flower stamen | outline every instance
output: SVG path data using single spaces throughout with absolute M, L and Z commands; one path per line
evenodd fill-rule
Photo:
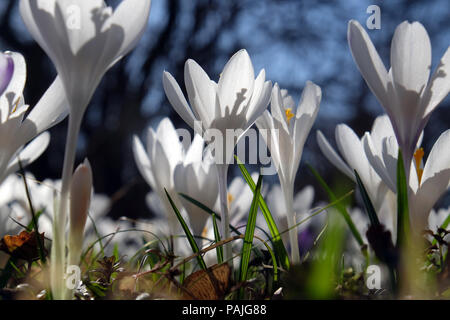
M 419 183 L 420 185 L 423 173 L 422 160 L 424 156 L 424 152 L 423 148 L 420 148 L 416 150 L 414 154 L 415 165 L 418 177 Z
M 285 112 L 286 117 L 288 126 L 290 123 L 291 118 L 295 117 L 294 116 L 294 114 L 292 112 L 292 108 L 287 108 L 286 107 Z
M 234 200 L 234 196 L 230 193 L 228 193 L 227 197 L 228 205 L 230 206 L 232 201 Z

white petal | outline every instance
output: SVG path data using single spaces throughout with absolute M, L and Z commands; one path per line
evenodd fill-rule
M 37 159 L 46 149 L 50 141 L 50 135 L 48 132 L 44 132 L 34 139 L 22 150 L 20 152 L 8 165 L 7 170 L 3 173 L 3 177 L 4 177 L 14 172 L 19 169 L 19 158 L 23 167 L 28 165 Z
M 338 169 L 343 173 L 347 175 L 350 179 L 355 180 L 354 174 L 350 167 L 346 164 L 329 143 L 323 134 L 319 129 L 316 133 L 316 139 L 320 149 L 325 157 Z
M 411 201 L 412 203 L 411 214 L 415 220 L 418 227 L 422 227 L 430 211 L 437 201 L 448 188 L 450 185 L 450 130 L 443 132 L 434 145 L 427 160 L 425 165 L 421 184 L 416 195 L 413 195 Z
M 157 129 L 156 134 L 157 139 L 161 144 L 171 168 L 173 170 L 178 162 L 182 161 L 183 157 L 183 147 L 180 141 L 179 136 L 176 131 L 170 119 L 166 117 L 167 118 L 162 119 Z
M 392 192 L 396 193 L 396 177 L 391 176 L 389 172 L 388 172 L 384 163 L 382 152 L 383 144 L 381 140 L 380 145 L 380 149 L 376 146 L 370 134 L 366 132 L 364 137 L 363 137 L 362 141 L 364 148 L 365 154 L 370 164 L 375 171 L 380 177 L 383 182 L 389 187 Z
M 166 200 L 165 193 L 163 189 L 166 188 L 169 192 L 173 187 L 173 174 L 177 163 L 172 167 L 170 163 L 170 160 L 166 153 L 167 149 L 164 148 L 158 139 L 155 144 L 155 153 L 151 155 L 150 161 L 152 162 L 152 173 L 154 177 L 156 185 L 155 190 L 160 193 L 164 195 L 164 200 Z
M 342 123 L 336 127 L 336 133 L 335 131 L 337 145 L 341 154 L 351 168 L 357 171 L 372 201 L 375 202 L 377 195 L 377 191 L 380 181 L 379 177 L 371 167 L 366 156 L 361 142 L 352 129 Z
M 12 59 L 14 67 L 13 73 L 9 83 L 0 97 L 1 115 L 3 121 L 14 109 L 17 103 L 23 104 L 25 102 L 21 98 L 22 97 L 25 84 L 26 80 L 26 65 L 24 57 L 20 53 L 12 52 L 5 53 Z M 19 101 L 20 98 L 22 101 Z
M 255 122 L 257 118 L 261 116 L 267 108 L 271 98 L 272 85 L 270 81 L 266 81 L 259 86 L 259 75 L 255 83 L 255 88 L 254 92 L 258 91 L 257 97 L 258 99 L 253 106 L 254 101 L 252 95 L 252 100 L 250 103 L 253 105 L 249 109 L 247 116 L 247 127 L 250 127 Z
M 307 186 L 301 190 L 295 195 L 294 202 L 294 210 L 298 213 L 304 213 L 310 209 L 312 205 L 314 198 L 314 188 L 311 186 Z
M 208 128 L 215 117 L 220 117 L 220 115 L 215 114 L 216 110 L 216 96 L 215 87 L 211 84 L 211 80 L 203 69 L 193 60 L 190 59 L 185 62 L 185 83 L 189 99 L 194 112 L 203 122 L 203 126 Z
M 382 61 L 368 35 L 361 25 L 356 20 L 350 20 L 348 27 L 348 31 L 347 35 L 349 44 L 353 58 L 366 82 L 380 102 L 385 108 L 389 107 L 386 99 L 387 91 L 387 71 Z
M 425 88 L 429 77 L 431 65 L 431 44 L 427 33 L 424 27 L 418 22 L 409 23 L 408 21 L 405 21 L 396 28 L 391 45 L 391 61 L 392 73 L 395 86 L 398 94 L 399 92 L 404 96 L 401 91 L 413 91 L 419 93 Z M 403 100 L 402 96 L 398 97 Z
M 268 110 L 267 110 L 256 120 L 256 124 L 263 139 L 265 143 L 271 154 L 271 157 L 277 170 L 278 174 L 283 176 L 281 165 L 280 153 L 279 144 L 279 133 L 276 129 L 274 123 L 274 119 L 270 114 Z
M 118 53 L 117 54 L 118 57 L 125 55 L 135 47 L 145 32 L 149 19 L 151 4 L 151 0 L 126 0 L 121 2 L 114 12 L 111 23 L 112 25 L 117 24 L 123 31 L 124 36 Z
M 155 182 L 152 174 L 152 170 L 150 161 L 148 156 L 141 142 L 138 137 L 134 135 L 133 138 L 132 148 L 135 161 L 140 173 L 149 185 L 153 188 L 155 188 Z
M 422 179 L 423 182 L 433 178 L 434 176 L 439 175 L 438 180 L 443 182 L 443 187 L 445 184 L 445 175 L 437 174 L 444 172 L 450 168 L 450 130 L 445 130 L 447 131 L 443 132 L 434 145 L 426 162 L 424 168 Z M 450 181 L 448 181 L 447 184 L 448 186 Z
M 55 11 L 55 0 L 42 1 L 30 0 L 20 0 L 19 5 L 21 16 L 27 28 L 33 37 L 49 56 L 54 63 L 63 55 L 62 51 L 64 47 L 68 46 L 68 43 L 63 43 L 65 37 L 61 35 L 61 34 L 65 28 L 56 28 L 53 16 Z
M 271 102 L 270 111 L 271 113 L 274 118 L 281 122 L 285 121 L 286 117 L 284 113 L 284 108 L 283 101 L 280 89 L 278 83 L 276 83 L 273 87 L 271 95 L 271 99 L 270 104 Z
M 203 138 L 198 134 L 196 134 L 192 142 L 192 143 L 186 153 L 186 155 L 184 161 L 184 165 L 186 165 L 190 163 L 198 162 L 202 161 L 204 142 Z
M 184 121 L 190 126 L 194 129 L 194 123 L 196 119 L 185 98 L 183 94 L 181 89 L 176 81 L 170 73 L 164 71 L 163 76 L 163 84 L 164 90 L 169 101 L 175 110 Z
M 388 137 L 395 136 L 392 125 L 389 118 L 386 114 L 377 117 L 374 122 L 371 130 L 370 135 L 372 142 L 377 150 L 381 151 L 382 149 L 382 142 L 385 137 Z
M 218 93 L 219 95 L 221 108 L 224 110 L 227 108 L 233 110 L 239 95 L 243 95 L 244 99 L 239 105 L 239 109 L 246 105 L 252 95 L 255 81 L 253 65 L 246 50 L 242 49 L 232 56 L 225 66 L 221 74 L 218 84 Z
M 248 104 L 244 110 L 242 110 L 246 112 L 246 116 L 247 120 L 254 119 L 252 123 L 253 123 L 255 119 L 259 117 L 268 105 L 270 97 L 266 100 L 265 97 L 266 97 L 265 86 L 267 82 L 265 80 L 265 71 L 263 68 L 258 75 L 254 83 L 254 87 L 251 99 Z M 262 102 L 265 104 L 265 108 L 260 106 Z
M 22 124 L 21 129 L 23 136 L 23 141 L 28 141 L 38 134 L 57 124 L 67 116 L 69 112 L 69 107 L 61 80 L 58 76 L 44 94 L 36 105 L 29 114 Z
M 422 102 L 424 110 L 424 117 L 427 117 L 444 98 L 448 95 L 450 88 L 450 83 L 449 79 L 450 73 L 450 46 L 446 51 L 429 82 L 427 87 L 423 95 Z
M 300 118 L 301 116 L 305 114 L 309 115 L 313 117 L 317 114 L 321 100 L 322 95 L 321 88 L 312 82 L 311 81 L 307 81 L 300 100 L 296 113 L 296 119 Z

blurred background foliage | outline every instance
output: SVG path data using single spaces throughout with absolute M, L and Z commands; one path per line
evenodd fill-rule
M 264 67 L 268 79 L 277 82 L 298 100 L 306 81 L 311 80 L 322 87 L 323 98 L 318 118 L 308 140 L 296 183 L 296 191 L 310 183 L 316 187 L 316 200 L 325 199 L 304 163 L 312 163 L 331 184 L 338 188 L 337 193 L 342 194 L 354 185 L 342 175 L 319 153 L 314 134 L 319 128 L 333 144 L 336 124 L 345 122 L 360 135 L 370 129 L 375 116 L 382 113 L 382 109 L 364 82 L 353 61 L 346 42 L 347 24 L 350 19 L 356 19 L 364 26 L 370 14 L 366 13 L 367 6 L 374 4 L 381 8 L 381 30 L 367 30 L 385 64 L 389 67 L 389 47 L 395 27 L 404 20 L 420 21 L 428 31 L 432 44 L 434 69 L 450 42 L 450 2 L 446 0 L 425 1 L 411 0 L 370 1 L 362 0 L 337 1 L 289 0 L 153 0 L 148 29 L 136 49 L 107 73 L 88 108 L 82 126 L 77 157 L 77 163 L 88 157 L 93 167 L 95 191 L 114 197 L 111 216 L 150 217 L 152 213 L 145 203 L 145 196 L 150 189 L 138 173 L 131 150 L 132 135 L 136 134 L 145 139 L 147 126 L 156 126 L 162 117 L 169 116 L 177 128 L 186 126 L 170 105 L 165 97 L 161 82 L 163 69 L 172 73 L 184 89 L 184 61 L 189 58 L 196 60 L 213 79 L 217 79 L 222 68 L 232 54 L 242 48 L 246 48 L 251 56 L 256 72 Z M 0 5 L 0 49 L 21 52 L 27 60 L 28 76 L 25 92 L 26 103 L 33 106 L 55 77 L 55 69 L 43 51 L 31 37 L 23 24 L 19 13 L 17 0 L 1 0 Z M 28 169 L 39 179 L 49 178 L 60 179 L 61 174 L 67 121 L 51 129 L 52 139 L 48 150 Z M 450 126 L 450 100 L 448 96 L 434 114 L 425 131 L 424 147 L 427 153 L 440 133 Z M 121 1 L 105 1 L 109 5 L 115 6 Z M 449 205 L 448 197 L 438 205 Z M 277 182 L 276 176 L 267 179 Z

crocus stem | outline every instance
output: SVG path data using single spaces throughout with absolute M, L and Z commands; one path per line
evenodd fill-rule
M 228 164 L 216 164 L 218 176 L 219 186 L 219 192 L 221 213 L 222 233 L 222 240 L 230 238 L 229 218 L 228 207 L 227 181 Z M 232 251 L 230 242 L 224 245 L 224 261 L 228 261 L 230 265 L 231 263 Z
M 51 283 L 53 298 L 58 300 L 65 299 L 67 290 L 65 288 L 64 277 L 65 273 L 66 257 L 65 253 L 66 249 L 66 240 L 65 236 L 67 220 L 67 214 L 70 184 L 74 165 L 78 135 L 81 122 L 81 117 L 74 117 L 70 114 L 69 119 L 69 126 L 66 141 L 63 169 L 61 192 L 59 200 L 59 210 L 54 212 L 54 223 L 53 227 L 54 235 L 52 243 L 51 279 Z
M 291 252 L 291 259 L 293 264 L 300 264 L 300 259 L 298 241 L 298 231 L 297 227 L 293 227 L 296 225 L 296 218 L 295 213 L 293 207 L 293 186 L 285 184 L 286 183 L 281 183 L 287 212 L 286 211 L 289 231 L 289 237 Z

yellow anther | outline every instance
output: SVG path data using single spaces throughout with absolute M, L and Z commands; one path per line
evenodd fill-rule
M 285 111 L 287 121 L 288 125 L 289 125 L 291 118 L 295 116 L 294 115 L 292 112 L 292 108 L 286 108 Z
M 415 164 L 419 182 L 420 185 L 421 181 L 422 175 L 423 173 L 423 168 L 421 167 L 423 156 L 424 158 L 424 152 L 423 148 L 420 148 L 416 150 L 414 154 Z
M 208 232 L 208 230 L 206 226 L 205 226 L 203 230 L 201 235 L 203 238 L 207 238 Z
M 228 193 L 227 197 L 228 205 L 232 204 L 231 203 L 234 199 L 233 195 L 229 193 Z
M 11 112 L 12 115 L 17 109 L 20 101 L 20 97 L 15 104 L 13 110 Z

